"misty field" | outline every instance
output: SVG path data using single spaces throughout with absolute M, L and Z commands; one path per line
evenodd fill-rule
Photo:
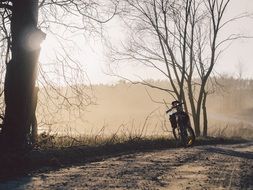
M 39 132 L 48 131 L 53 134 L 74 136 L 78 135 L 99 136 L 107 136 L 116 135 L 129 137 L 130 136 L 144 137 L 149 136 L 171 136 L 171 127 L 167 115 L 165 114 L 166 108 L 164 101 L 170 106 L 170 103 L 173 99 L 166 93 L 155 89 L 151 89 L 140 85 L 132 85 L 124 81 L 121 81 L 114 85 L 96 85 L 92 86 L 92 92 L 94 95 L 94 105 L 89 106 L 82 111 L 69 107 L 56 108 L 49 100 L 43 100 L 43 89 L 40 90 L 40 102 L 43 102 L 51 112 L 45 112 L 45 107 L 40 103 L 37 111 L 37 115 L 39 123 Z M 214 136 L 241 137 L 251 139 L 253 128 L 252 122 L 253 108 L 253 99 L 251 95 L 253 93 L 252 80 L 244 80 L 239 83 L 237 79 L 230 78 L 220 79 L 226 86 L 210 95 L 207 104 L 207 108 L 209 113 L 208 117 L 209 135 Z M 152 81 L 161 86 L 169 84 L 165 81 Z

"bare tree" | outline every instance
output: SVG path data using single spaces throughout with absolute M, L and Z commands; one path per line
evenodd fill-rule
M 40 30 L 43 29 L 47 32 L 51 32 L 55 34 L 57 33 L 49 30 L 51 25 L 59 25 L 72 32 L 79 30 L 88 31 L 89 28 L 92 33 L 95 29 L 100 30 L 97 26 L 111 19 L 115 12 L 115 6 L 111 6 L 106 8 L 97 1 L 69 0 L 61 0 L 57 1 L 49 0 L 26 0 L 22 1 L 16 0 L 0 0 L 1 31 L 2 60 L 1 64 L 3 71 L 6 63 L 4 90 L 4 101 L 5 105 L 4 118 L 2 130 L 2 139 L 4 144 L 8 147 L 21 148 L 27 144 L 27 137 L 29 133 L 32 121 L 35 115 L 34 110 L 33 100 L 36 99 L 35 85 L 38 73 L 39 72 L 43 81 L 40 84 L 45 86 L 46 92 L 49 88 L 53 89 L 55 94 L 62 99 L 62 105 L 74 105 L 79 108 L 91 104 L 91 97 L 86 93 L 88 84 L 84 85 L 81 80 L 77 81 L 70 81 L 71 77 L 66 74 L 69 72 L 76 76 L 81 76 L 77 79 L 83 78 L 83 73 L 80 66 L 69 54 L 64 55 L 67 51 L 62 45 L 62 56 L 58 55 L 56 60 L 60 62 L 53 72 L 56 74 L 60 66 L 62 77 L 66 85 L 70 86 L 71 94 L 59 87 L 59 84 L 47 80 L 48 75 L 41 66 L 39 70 L 38 59 L 40 52 L 40 44 L 45 38 L 45 33 Z M 73 23 L 72 19 L 76 20 Z M 39 8 L 41 13 L 39 15 Z
M 172 0 L 152 0 L 146 1 L 128 0 L 124 0 L 122 6 L 125 14 L 121 14 L 121 18 L 132 33 L 128 44 L 125 44 L 121 50 L 111 47 L 112 51 L 111 54 L 113 62 L 121 62 L 125 61 L 139 63 L 158 71 L 169 81 L 168 88 L 162 88 L 151 84 L 144 80 L 138 83 L 167 92 L 171 95 L 174 95 L 178 100 L 187 102 L 186 110 L 191 112 L 197 137 L 201 134 L 201 114 L 203 110 L 203 119 L 204 135 L 207 136 L 207 114 L 206 103 L 208 95 L 211 91 L 207 87 L 209 79 L 213 72 L 214 67 L 220 55 L 224 50 L 224 43 L 243 37 L 240 35 L 232 34 L 226 38 L 221 39 L 220 34 L 225 26 L 232 22 L 244 17 L 246 15 L 241 15 L 235 18 L 224 20 L 224 16 L 230 2 L 230 0 L 182 0 L 178 1 Z

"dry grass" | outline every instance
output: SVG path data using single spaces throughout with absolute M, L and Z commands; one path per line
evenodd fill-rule
M 111 157 L 124 154 L 129 154 L 137 152 L 154 151 L 171 148 L 176 148 L 181 146 L 177 141 L 165 135 L 163 136 L 140 136 L 140 134 L 132 134 L 128 136 L 116 135 L 106 136 L 99 134 L 95 136 L 64 136 L 45 134 L 39 135 L 39 141 L 35 148 L 31 151 L 21 153 L 18 154 L 14 152 L 4 153 L 0 155 L 0 179 L 12 178 L 21 175 L 27 174 L 36 171 L 53 170 L 62 167 L 77 165 L 89 162 L 98 161 Z M 212 144 L 228 144 L 246 142 L 245 140 L 239 139 L 215 138 L 208 137 L 210 138 L 198 138 L 194 146 Z
M 44 134 L 46 133 L 39 135 L 38 141 L 36 145 L 35 144 L 35 149 L 44 149 L 42 150 L 51 149 L 59 149 L 71 147 L 82 146 L 96 147 L 108 145 L 119 144 L 129 143 L 139 141 L 147 141 L 168 140 L 172 140 L 170 136 L 169 137 L 165 135 L 161 136 L 146 136 L 138 134 L 131 134 L 127 136 L 125 135 L 119 135 L 115 133 L 115 134 L 108 136 L 110 135 L 102 135 L 100 134 L 91 136 L 87 135 L 78 135 L 72 136 L 64 135 L 65 136 L 56 135 Z
M 249 140 L 253 140 L 253 126 L 249 124 L 246 124 L 242 122 L 238 122 L 240 123 L 229 123 L 218 125 L 217 125 L 214 127 L 209 129 L 209 136 L 225 138 L 236 139 L 240 138 L 243 139 Z
M 53 131 L 44 132 L 39 135 L 37 146 L 43 149 L 52 148 L 61 148 L 77 146 L 98 146 L 111 144 L 115 144 L 144 140 L 164 139 L 168 139 L 172 138 L 171 128 L 166 121 L 165 117 L 157 114 L 157 110 L 154 110 L 148 114 L 143 118 L 141 122 L 136 122 L 135 120 L 131 120 L 131 122 L 124 123 L 120 124 L 118 128 L 115 128 L 114 132 L 110 131 L 108 135 L 108 125 L 103 125 L 94 135 L 94 132 L 89 134 L 77 133 L 76 131 L 66 130 L 64 134 L 60 133 L 56 133 Z M 160 117 L 160 121 L 155 123 L 154 124 L 153 119 Z M 160 132 L 157 132 L 158 128 Z

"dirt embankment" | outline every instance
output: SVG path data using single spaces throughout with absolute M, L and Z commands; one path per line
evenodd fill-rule
M 25 177 L 19 178 L 15 180 L 4 182 L 0 184 L 0 189 L 44 189 L 122 189 L 197 189 L 253 189 L 253 143 L 243 143 L 245 144 L 227 145 L 214 145 L 198 146 L 186 149 L 182 148 L 178 148 L 145 152 L 140 152 L 108 158 L 101 161 L 87 163 L 82 165 L 63 168 L 53 171 L 38 173 Z

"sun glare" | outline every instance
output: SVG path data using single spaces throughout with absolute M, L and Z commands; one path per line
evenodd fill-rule
M 53 35 L 47 34 L 46 39 L 42 42 L 41 46 L 41 50 L 39 60 L 42 64 L 45 63 L 51 62 L 49 61 L 52 60 L 54 56 L 55 51 L 57 48 L 57 43 L 56 39 L 52 36 Z

